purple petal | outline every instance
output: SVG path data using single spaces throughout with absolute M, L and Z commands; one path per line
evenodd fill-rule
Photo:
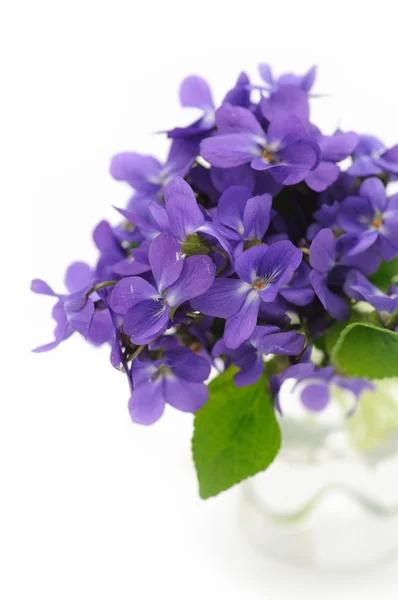
M 317 192 L 325 191 L 330 185 L 336 181 L 339 175 L 340 171 L 339 167 L 329 162 L 321 162 L 317 167 L 306 176 L 305 181 L 309 188 Z
M 246 73 L 242 72 L 239 76 L 235 85 L 226 95 L 223 100 L 222 104 L 227 103 L 238 106 L 249 107 L 250 103 L 250 91 L 248 88 L 250 81 Z
M 156 202 L 151 202 L 149 205 L 149 212 L 157 230 L 162 233 L 170 233 L 170 224 L 168 215 L 166 210 L 164 206 L 162 206 Z
M 216 121 L 218 130 L 222 135 L 227 134 L 250 133 L 260 137 L 264 138 L 264 132 L 261 126 L 251 111 L 245 108 L 231 105 L 232 104 L 225 103 L 216 111 Z
M 210 373 L 210 363 L 204 358 L 194 353 L 193 351 L 184 349 L 179 349 L 167 352 L 166 361 L 167 365 L 177 377 L 196 382 L 202 382 L 208 378 Z
M 243 219 L 244 210 L 247 202 L 251 195 L 251 193 L 249 189 L 242 186 L 233 186 L 226 190 L 221 196 L 219 200 L 217 209 L 219 218 L 221 223 L 242 234 L 244 230 Z
M 264 81 L 266 83 L 270 86 L 272 86 L 274 82 L 271 68 L 269 64 L 265 63 L 261 63 L 258 67 L 259 71 L 261 77 Z
M 65 304 L 65 309 L 68 321 L 72 328 L 78 332 L 85 337 L 87 337 L 89 332 L 92 321 L 94 314 L 94 304 L 92 300 L 88 298 L 84 306 L 81 310 L 73 311 L 67 310 L 66 306 Z
M 138 387 L 142 384 L 154 378 L 158 371 L 161 361 L 149 361 L 151 360 L 141 361 L 138 357 L 132 362 L 131 371 L 131 376 L 134 389 Z
M 214 186 L 221 193 L 233 186 L 242 186 L 248 188 L 252 195 L 255 185 L 255 177 L 253 172 L 249 165 L 245 164 L 231 169 L 213 167 L 210 171 L 210 176 Z
M 301 89 L 294 85 L 283 85 L 272 94 L 270 98 L 263 98 L 260 105 L 262 113 L 267 120 L 271 122 L 276 119 L 283 119 L 290 115 L 295 115 L 304 123 L 309 120 L 309 106 L 307 94 Z
M 398 163 L 398 144 L 397 144 L 383 153 L 380 158 L 386 161 L 394 163 Z
M 397 304 L 397 300 L 388 296 L 371 283 L 371 282 L 358 271 L 351 271 L 346 280 L 344 286 L 344 291 L 348 297 L 358 300 L 362 300 L 369 303 L 378 311 L 385 311 L 391 314 L 395 309 Z
M 161 293 L 178 279 L 183 269 L 183 258 L 180 244 L 175 238 L 167 234 L 161 234 L 153 240 L 149 248 L 148 256 L 153 275 L 160 293 Z
M 382 173 L 382 169 L 376 165 L 374 159 L 370 156 L 361 156 L 355 160 L 353 164 L 347 171 L 348 174 L 353 176 L 360 177 L 375 175 Z
M 202 141 L 200 147 L 200 151 L 203 158 L 209 162 L 212 166 L 225 168 L 229 168 L 239 166 L 249 162 L 256 156 L 261 153 L 258 145 L 254 139 L 252 134 L 248 133 L 235 133 L 237 134 L 218 135 L 208 138 Z
M 114 312 L 124 315 L 134 305 L 145 300 L 159 298 L 159 293 L 154 287 L 145 280 L 139 277 L 127 277 L 117 283 L 110 296 L 109 305 Z
M 242 387 L 251 385 L 257 381 L 261 376 L 264 370 L 264 366 L 262 358 L 254 351 L 244 362 L 240 361 L 239 365 L 242 369 L 234 376 L 234 380 L 237 387 Z
M 225 327 L 224 336 L 225 345 L 231 349 L 236 349 L 245 341 L 250 337 L 253 332 L 257 322 L 260 300 L 258 294 L 253 290 L 247 294 L 242 306 L 237 313 L 227 319 Z
M 290 281 L 294 272 L 299 266 L 302 260 L 302 252 L 298 249 L 289 241 L 285 240 L 276 242 L 267 248 L 267 252 L 261 262 L 257 270 L 258 277 L 265 282 L 265 287 L 259 291 L 261 299 L 265 302 L 269 302 L 274 300 L 281 286 L 282 286 Z
M 101 345 L 108 342 L 111 342 L 114 336 L 115 328 L 113 324 L 111 316 L 109 310 L 96 310 L 93 317 L 88 333 L 87 337 L 88 341 L 97 346 Z
M 270 194 L 264 194 L 260 196 L 254 196 L 248 200 L 244 209 L 243 221 L 244 229 L 244 234 L 246 239 L 257 239 L 262 240 L 269 226 L 272 206 L 272 198 Z
M 52 311 L 52 316 L 56 322 L 56 326 L 54 330 L 54 341 L 38 347 L 33 350 L 33 352 L 38 353 L 46 352 L 56 348 L 60 343 L 70 337 L 74 331 L 69 323 L 68 323 L 65 312 L 63 302 L 58 302 L 54 307 Z
M 153 183 L 153 180 L 159 178 L 162 166 L 158 160 L 151 156 L 147 156 L 131 152 L 125 152 L 117 155 L 112 158 L 110 169 L 111 174 L 116 180 L 125 181 L 138 191 L 147 192 L 147 193 L 156 192 L 159 188 L 160 183 Z
M 169 313 L 164 303 L 160 301 L 150 300 L 145 300 L 135 305 L 127 311 L 124 317 L 123 329 L 126 334 L 129 335 L 133 343 L 138 345 L 147 344 L 166 331 L 169 321 Z
M 343 321 L 347 319 L 349 308 L 347 302 L 342 298 L 330 290 L 327 285 L 327 274 L 316 272 L 318 271 L 312 271 L 310 275 L 311 282 L 316 294 L 326 310 L 335 320 Z
M 318 66 L 314 65 L 309 70 L 302 78 L 301 83 L 301 87 L 305 92 L 309 92 L 313 86 L 314 83 L 316 78 L 317 72 L 317 67 Z
M 393 260 L 398 254 L 398 249 L 396 245 L 398 241 L 395 233 L 393 238 L 394 244 L 392 244 L 390 240 L 383 236 L 379 236 L 380 253 L 384 260 L 389 261 Z
M 114 273 L 123 277 L 130 276 L 139 275 L 146 272 L 150 270 L 149 264 L 142 263 L 135 259 L 135 258 L 132 252 L 128 257 L 117 263 L 113 264 L 113 269 Z
M 381 180 L 375 177 L 371 177 L 363 182 L 360 188 L 360 193 L 361 197 L 369 199 L 370 202 L 375 209 L 383 213 L 387 206 L 387 200 L 385 188 Z
M 360 233 L 366 230 L 372 220 L 374 213 L 373 209 L 368 199 L 354 196 L 350 196 L 341 203 L 340 209 L 336 219 L 340 227 L 345 231 L 355 233 Z M 364 222 L 364 216 L 366 219 Z
M 159 420 L 164 411 L 165 403 L 161 378 L 151 381 L 150 381 L 139 386 L 135 389 L 129 401 L 128 408 L 133 422 L 144 425 L 150 425 Z
M 93 233 L 93 238 L 96 245 L 98 249 L 102 252 L 106 252 L 110 251 L 114 249 L 117 250 L 119 249 L 119 245 L 113 233 L 113 231 L 109 223 L 103 220 L 96 227 Z
M 275 119 L 269 126 L 267 134 L 267 138 L 268 142 L 278 144 L 279 148 L 294 144 L 309 137 L 302 123 L 298 117 L 294 115 L 291 115 L 280 119 Z
M 295 356 L 299 355 L 303 351 L 306 341 L 305 336 L 297 333 L 295 330 L 285 332 L 277 332 L 264 335 L 258 343 L 259 350 L 264 354 L 292 355 Z
M 193 75 L 186 78 L 183 81 L 180 88 L 180 101 L 182 106 L 187 107 L 195 107 L 200 108 L 205 111 L 212 109 L 214 105 L 210 89 L 206 81 L 201 77 Z
M 349 234 L 342 236 L 339 240 L 339 245 L 343 244 L 345 245 L 344 252 L 344 256 L 355 256 L 369 249 L 375 242 L 379 238 L 379 233 L 376 231 L 368 231 L 358 234 Z
M 186 301 L 205 293 L 210 287 L 214 280 L 216 268 L 210 257 L 201 255 L 196 255 L 186 258 L 183 262 L 183 267 L 179 279 L 167 289 L 166 300 L 171 307 L 175 307 Z
M 261 261 L 267 255 L 268 246 L 264 244 L 254 246 L 243 252 L 236 261 L 235 268 L 236 272 L 243 281 L 249 284 L 253 283 L 258 275 L 258 271 Z
M 184 412 L 194 413 L 200 409 L 206 402 L 209 394 L 208 389 L 203 383 L 197 383 L 171 376 L 166 376 L 163 380 L 163 391 L 166 402 L 175 408 Z
M 187 236 L 194 233 L 205 221 L 203 214 L 198 205 L 193 191 L 189 185 L 180 177 L 176 177 L 165 186 L 164 192 L 167 214 L 169 219 L 171 231 L 180 241 L 184 242 Z
M 198 297 L 191 301 L 191 305 L 193 309 L 201 312 L 205 315 L 223 318 L 227 318 L 238 312 L 242 305 L 247 294 L 251 288 L 250 286 L 237 279 L 229 279 L 224 277 L 216 278 L 209 290 L 205 294 Z
M 69 266 L 66 272 L 65 279 L 65 284 L 67 288 L 71 293 L 76 292 L 80 290 L 86 286 L 90 281 L 94 279 L 94 272 L 88 264 L 81 262 L 75 262 Z
M 288 145 L 281 149 L 280 154 L 281 161 L 292 167 L 294 166 L 297 171 L 303 170 L 305 169 L 310 170 L 315 168 L 319 162 L 320 153 L 319 148 L 314 140 L 310 138 L 307 138 Z
M 332 162 L 339 162 L 352 154 L 359 141 L 359 138 L 357 134 L 353 132 L 349 132 L 345 133 L 337 133 L 331 136 L 322 136 L 319 142 L 322 153 L 322 160 Z
M 305 306 L 311 302 L 314 298 L 314 290 L 310 287 L 294 287 L 290 285 L 280 287 L 279 293 L 282 297 L 290 303 L 296 306 Z
M 31 283 L 31 291 L 35 293 L 45 295 L 54 296 L 56 297 L 57 295 L 52 289 L 44 280 L 38 279 L 34 279 Z
M 193 138 L 194 139 L 175 139 L 171 145 L 165 166 L 163 172 L 164 181 L 168 181 L 172 177 L 177 175 L 178 176 L 184 177 L 191 167 L 199 152 L 199 143 L 197 139 Z
M 310 253 L 310 263 L 312 267 L 321 273 L 327 273 L 333 266 L 336 259 L 335 240 L 333 232 L 331 229 L 325 228 L 318 232 L 311 244 Z

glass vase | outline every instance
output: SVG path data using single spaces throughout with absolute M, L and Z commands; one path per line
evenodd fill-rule
M 350 420 L 344 413 L 344 403 L 334 401 L 326 411 L 315 416 L 298 409 L 298 399 L 288 398 L 282 403 L 292 409 L 280 419 L 283 441 L 279 455 L 268 470 L 242 483 L 241 520 L 245 533 L 256 547 L 277 559 L 303 566 L 324 569 L 350 570 L 384 561 L 398 552 L 398 418 L 397 389 L 383 382 L 376 393 L 366 392 L 362 397 L 356 414 Z

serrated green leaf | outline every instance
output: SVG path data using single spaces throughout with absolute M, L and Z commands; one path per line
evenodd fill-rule
M 370 276 L 369 278 L 371 282 L 384 292 L 386 292 L 391 284 L 393 278 L 398 276 L 398 257 L 388 262 L 384 261 L 383 260 L 377 272 Z
M 209 384 L 209 400 L 196 414 L 192 444 L 193 456 L 198 476 L 200 496 L 204 499 L 218 494 L 246 478 L 266 469 L 276 456 L 280 447 L 281 437 L 272 399 L 265 376 L 251 386 L 237 388 L 233 380 L 237 368 L 231 367 Z
M 365 377 L 369 379 L 379 379 L 398 376 L 398 333 L 371 324 L 355 323 L 346 327 L 342 332 L 333 350 L 331 358 L 333 363 L 341 373 L 351 376 Z

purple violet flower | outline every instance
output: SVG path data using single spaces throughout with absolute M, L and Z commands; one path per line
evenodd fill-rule
M 235 264 L 235 269 L 240 279 L 233 279 L 222 277 L 215 280 L 211 288 L 204 294 L 198 297 L 191 303 L 194 310 L 198 310 L 209 316 L 221 317 L 226 319 L 224 338 L 226 346 L 231 349 L 236 349 L 251 336 L 256 325 L 260 303 L 274 301 L 280 288 L 289 281 L 300 264 L 302 259 L 302 253 L 289 241 L 279 241 L 270 246 L 263 244 L 250 248 L 241 254 Z
M 268 194 L 253 197 L 249 189 L 243 186 L 232 186 L 225 191 L 218 200 L 217 214 L 218 220 L 224 227 L 223 231 L 225 236 L 230 240 L 237 243 L 242 247 L 245 242 L 256 240 L 262 241 L 270 223 L 272 203 L 272 197 Z
M 116 313 L 124 315 L 123 330 L 130 337 L 132 342 L 137 345 L 148 344 L 168 329 L 173 310 L 183 303 L 207 291 L 213 282 L 215 274 L 215 265 L 209 257 L 201 255 L 193 256 L 183 259 L 181 247 L 176 239 L 167 234 L 160 234 L 151 244 L 149 250 L 149 262 L 155 282 L 156 288 L 147 281 L 139 277 L 127 277 L 123 279 L 115 286 L 109 301 L 111 309 Z
M 68 338 L 76 331 L 96 346 L 112 340 L 114 330 L 109 312 L 101 301 L 97 303 L 98 295 L 94 294 L 88 298 L 87 294 L 95 284 L 95 276 L 93 271 L 86 263 L 76 262 L 68 268 L 65 277 L 65 283 L 70 294 L 56 294 L 47 283 L 39 279 L 34 279 L 31 284 L 31 289 L 34 293 L 52 296 L 58 300 L 53 309 L 52 315 L 57 324 L 54 333 L 54 341 L 36 348 L 34 352 L 45 352 L 56 348 L 60 343 Z M 101 305 L 96 307 L 96 303 Z
M 362 252 L 377 242 L 382 256 L 386 260 L 391 260 L 398 255 L 398 193 L 387 199 L 384 185 L 378 178 L 372 177 L 363 182 L 359 191 L 359 196 L 351 196 L 342 201 L 340 211 L 337 217 L 337 223 L 343 230 L 353 235 L 356 241 L 348 253 L 352 256 Z
M 372 305 L 382 316 L 386 314 L 389 315 L 393 314 L 398 308 L 398 288 L 392 286 L 389 294 L 385 294 L 368 280 L 363 274 L 358 271 L 352 270 L 347 277 L 344 286 L 344 291 L 347 296 L 359 301 L 364 301 Z
M 210 88 L 205 80 L 198 76 L 193 75 L 184 79 L 180 88 L 180 102 L 183 107 L 199 108 L 202 112 L 202 116 L 192 124 L 186 127 L 178 127 L 168 132 L 169 138 L 181 138 L 195 136 L 206 133 L 215 126 L 215 107 Z
M 253 114 L 247 109 L 224 104 L 216 113 L 216 119 L 218 134 L 203 140 L 200 149 L 201 155 L 214 167 L 229 168 L 239 166 L 249 162 L 254 170 L 269 170 L 277 182 L 287 185 L 295 184 L 303 180 L 318 165 L 320 158 L 320 149 L 315 139 L 307 134 L 299 119 L 294 114 L 279 121 L 275 120 L 270 125 L 266 134 Z
M 135 189 L 146 197 L 155 198 L 161 196 L 164 186 L 176 175 L 184 176 L 192 165 L 198 153 L 198 142 L 194 140 L 175 140 L 171 145 L 169 154 L 165 164 L 163 166 L 155 157 L 143 155 L 133 152 L 126 152 L 118 154 L 112 158 L 110 169 L 110 173 L 116 180 L 125 181 Z
M 383 172 L 396 175 L 398 172 L 398 144 L 387 150 L 381 141 L 374 136 L 366 135 L 360 135 L 358 144 L 353 155 L 353 165 L 348 169 L 348 173 L 353 176 L 364 177 L 382 174 Z
M 138 359 L 133 362 L 131 371 L 132 385 L 132 394 L 129 401 L 129 411 L 133 422 L 149 426 L 161 418 L 167 403 L 180 411 L 195 413 L 205 403 L 208 397 L 208 390 L 204 382 L 210 374 L 210 364 L 206 359 L 187 349 L 168 350 L 162 359 L 153 361 L 142 361 Z

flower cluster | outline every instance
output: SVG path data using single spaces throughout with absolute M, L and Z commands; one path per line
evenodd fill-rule
M 100 258 L 93 269 L 84 263 L 73 263 L 66 272 L 67 294 L 56 294 L 43 280 L 33 280 L 32 291 L 57 298 L 53 313 L 56 324 L 54 341 L 35 350 L 51 350 L 76 331 L 94 345 L 111 344 L 111 364 L 126 373 L 130 388 L 129 411 L 134 422 L 148 425 L 160 419 L 166 404 L 183 411 L 197 412 L 208 400 L 207 380 L 211 369 L 223 370 L 233 365 L 237 368 L 234 377 L 236 387 L 253 385 L 266 371 L 277 410 L 281 385 L 287 379 L 295 379 L 301 399 L 307 410 L 319 411 L 329 403 L 331 385 L 350 391 L 355 399 L 373 385 L 366 378 L 347 375 L 332 364 L 330 346 L 324 338 L 341 323 L 351 322 L 353 312 L 365 302 L 373 308 L 372 317 L 380 328 L 398 331 L 398 280 L 392 275 L 384 290 L 375 285 L 373 274 L 398 256 L 398 196 L 387 193 L 388 183 L 398 177 L 398 145 L 388 149 L 372 136 L 337 130 L 331 135 L 324 134 L 310 119 L 310 100 L 316 72 L 314 67 L 303 76 L 288 74 L 275 78 L 268 64 L 260 65 L 261 84 L 253 84 L 243 72 L 217 108 L 207 83 L 195 75 L 183 81 L 180 92 L 182 106 L 199 108 L 200 116 L 194 123 L 168 131 L 170 150 L 165 164 L 153 157 L 126 151 L 112 158 L 110 175 L 130 185 L 134 191 L 125 208 L 116 208 L 120 221 L 115 227 L 103 220 L 93 232 Z

